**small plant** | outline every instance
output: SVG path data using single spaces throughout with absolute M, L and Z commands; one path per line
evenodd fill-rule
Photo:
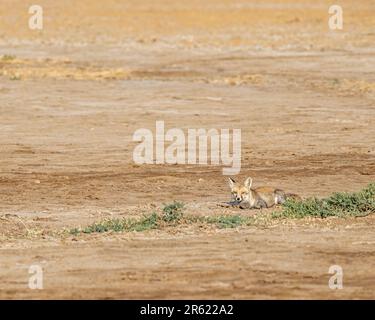
M 161 221 L 168 223 L 178 221 L 182 218 L 183 214 L 182 212 L 183 204 L 176 202 L 172 203 L 174 204 L 166 205 L 163 209 L 163 214 L 161 217 L 156 213 L 154 212 L 148 215 L 144 215 L 141 219 L 108 219 L 98 222 L 92 224 L 86 227 L 82 228 L 74 228 L 69 230 L 69 234 L 73 235 L 77 235 L 81 233 L 89 234 L 94 233 L 100 233 L 113 231 L 114 232 L 129 232 L 134 231 L 139 232 L 159 228 Z
M 326 201 L 327 205 L 334 210 L 338 212 L 349 213 L 356 216 L 375 212 L 375 183 L 371 183 L 366 188 L 359 192 L 355 193 L 335 193 L 330 197 Z
M 69 234 L 76 236 L 80 234 L 81 230 L 78 228 L 74 228 L 69 230 L 68 229 Z
M 77 235 L 81 233 L 91 234 L 92 233 L 100 233 L 112 231 L 114 232 L 133 231 L 143 231 L 158 228 L 158 217 L 156 213 L 153 213 L 149 215 L 145 215 L 142 219 L 138 220 L 132 219 L 107 219 L 100 222 L 94 223 L 82 229 L 80 228 L 74 228 L 68 231 L 72 235 Z
M 183 212 L 184 204 L 176 201 L 171 204 L 165 205 L 163 209 L 162 218 L 163 221 L 168 223 L 173 222 L 177 222 L 181 220 L 183 216 Z
M 122 219 L 108 219 L 98 223 L 95 223 L 86 227 L 81 231 L 84 233 L 92 233 L 96 232 L 97 233 L 101 233 L 111 231 L 119 232 L 124 230 L 126 226 L 126 221 Z
M 321 199 L 314 198 L 310 198 L 303 201 L 298 201 L 288 200 L 283 205 L 283 209 L 281 213 L 275 213 L 273 217 L 283 217 L 302 218 L 306 216 L 319 217 L 323 218 L 331 216 L 337 216 L 341 217 L 348 216 L 364 216 L 375 212 L 375 183 L 371 183 L 366 188 L 359 192 L 349 193 L 333 193 L 330 197 Z
M 152 229 L 156 229 L 158 226 L 158 222 L 159 218 L 157 214 L 155 212 L 151 214 L 144 216 L 141 220 L 137 221 L 130 222 L 127 226 L 126 231 L 138 231 L 136 232 L 144 231 Z
M 223 216 L 211 217 L 206 217 L 204 218 L 204 222 L 216 224 L 219 228 L 235 228 L 239 226 L 247 224 L 249 220 L 249 218 L 240 216 L 238 215 L 221 215 Z

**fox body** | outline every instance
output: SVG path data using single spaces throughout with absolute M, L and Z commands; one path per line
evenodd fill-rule
M 251 188 L 252 184 L 252 178 L 248 177 L 243 184 L 236 183 L 233 179 L 229 178 L 229 185 L 231 189 L 232 197 L 233 204 L 238 204 L 239 207 L 244 209 L 247 208 L 268 208 L 280 204 L 284 203 L 288 198 L 292 198 L 296 200 L 302 199 L 297 194 L 286 193 L 282 190 L 270 187 L 265 187 Z

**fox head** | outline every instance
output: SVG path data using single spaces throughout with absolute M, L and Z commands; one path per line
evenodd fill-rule
M 249 201 L 251 196 L 251 194 L 252 178 L 248 177 L 242 185 L 237 183 L 231 178 L 229 178 L 229 185 L 231 189 L 231 192 L 233 201 Z

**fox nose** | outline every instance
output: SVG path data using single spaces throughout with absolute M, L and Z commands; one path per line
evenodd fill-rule
M 242 200 L 241 199 L 241 198 L 237 196 L 236 199 L 238 201 Z

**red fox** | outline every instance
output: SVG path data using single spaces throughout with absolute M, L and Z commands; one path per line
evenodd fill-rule
M 252 178 L 248 177 L 245 181 L 243 185 L 236 183 L 233 179 L 229 178 L 229 185 L 231 189 L 232 196 L 232 200 L 231 205 L 238 205 L 241 209 L 250 208 L 268 208 L 280 204 L 284 203 L 289 197 L 298 201 L 302 199 L 298 195 L 290 193 L 286 193 L 282 190 L 269 187 L 265 187 L 251 188 L 252 184 Z

